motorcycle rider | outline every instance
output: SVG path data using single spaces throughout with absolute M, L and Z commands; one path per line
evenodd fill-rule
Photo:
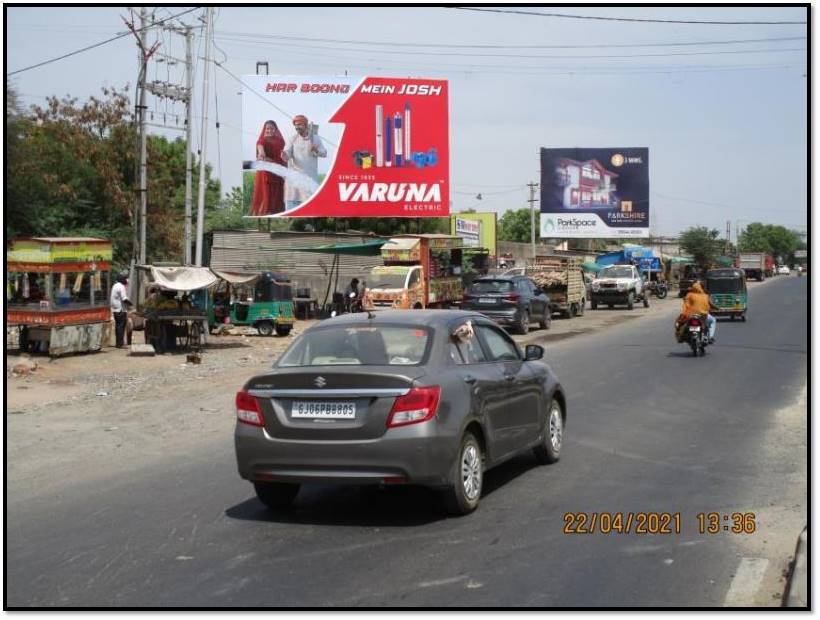
M 696 282 L 692 285 L 684 299 L 680 314 L 675 324 L 676 333 L 680 342 L 682 335 L 682 330 L 685 325 L 688 318 L 697 314 L 706 317 L 707 333 L 710 344 L 714 343 L 714 339 L 716 328 L 716 318 L 710 314 L 711 305 L 708 294 L 705 293 L 700 282 Z

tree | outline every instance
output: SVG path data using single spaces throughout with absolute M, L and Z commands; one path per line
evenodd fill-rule
M 113 240 L 115 264 L 126 265 L 133 256 L 133 232 L 136 225 L 138 186 L 136 151 L 137 137 L 126 90 L 102 89 L 102 95 L 79 104 L 76 98 L 49 98 L 44 107 L 33 106 L 27 114 L 6 115 L 6 235 L 95 236 Z M 151 135 L 148 141 L 148 227 L 147 251 L 149 260 L 181 260 L 184 214 L 185 142 Z M 211 170 L 207 168 L 206 211 L 218 206 L 220 195 L 219 182 L 210 178 Z M 195 192 L 199 181 L 196 173 L 192 184 Z
M 738 245 L 741 252 L 767 252 L 783 261 L 793 261 L 794 251 L 800 248 L 802 242 L 798 233 L 779 225 L 764 224 L 757 222 L 748 225 L 740 235 Z
M 696 264 L 703 269 L 710 269 L 715 262 L 716 257 L 720 255 L 724 246 L 724 241 L 719 239 L 720 232 L 715 229 L 710 230 L 706 227 L 692 227 L 682 233 L 679 240 L 680 246 L 685 252 L 693 256 Z
M 520 242 L 527 242 L 531 241 L 531 214 L 530 209 L 526 208 L 506 211 L 499 221 L 498 232 L 498 240 Z M 536 226 L 538 225 L 536 219 Z

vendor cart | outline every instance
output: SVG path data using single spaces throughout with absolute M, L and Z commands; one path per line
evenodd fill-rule
M 145 320 L 145 343 L 152 345 L 157 354 L 183 349 L 199 351 L 206 337 L 208 318 L 206 310 L 199 308 L 193 303 L 192 296 L 194 292 L 205 289 L 216 283 L 217 277 L 206 267 L 159 267 L 151 265 L 141 265 L 136 268 L 140 274 L 141 289 L 148 293 L 140 303 L 136 313 Z
M 12 240 L 7 251 L 6 278 L 6 310 L 7 336 L 10 329 L 18 331 L 19 350 L 43 352 L 55 356 L 71 353 L 98 351 L 110 339 L 111 319 L 108 296 L 112 255 L 112 245 L 110 241 L 94 238 L 33 237 Z

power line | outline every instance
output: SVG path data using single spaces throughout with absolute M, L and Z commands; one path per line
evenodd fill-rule
M 565 55 L 502 54 L 479 52 L 446 52 L 436 51 L 430 52 L 416 51 L 343 48 L 322 46 L 300 45 L 299 49 L 313 49 L 359 53 L 369 53 L 430 56 L 478 57 L 541 59 L 566 59 L 577 60 L 600 59 L 656 58 L 683 56 L 699 56 L 785 52 L 806 51 L 806 47 L 796 48 L 763 49 L 743 50 L 723 50 L 688 52 L 676 52 L 641 54 Z M 242 43 L 250 43 L 271 44 L 247 38 L 236 38 L 221 36 L 220 40 Z
M 675 197 L 655 192 L 652 193 L 657 197 L 663 199 L 684 202 L 709 206 L 713 206 L 736 209 L 741 209 L 741 207 L 724 203 L 698 200 Z M 770 208 L 756 208 L 744 206 L 741 210 L 748 211 L 758 211 L 771 212 L 775 211 L 780 212 L 805 212 L 805 209 L 784 209 L 780 207 Z
M 709 21 L 701 20 L 667 20 L 659 19 L 592 16 L 556 13 L 547 13 L 510 9 L 473 8 L 468 7 L 448 7 L 453 9 L 480 12 L 528 15 L 546 17 L 587 20 L 646 23 L 686 24 L 699 25 L 806 25 L 807 21 L 723 21 L 713 20 Z
M 131 35 L 131 31 L 126 31 L 106 40 L 68 53 L 39 63 L 10 72 L 6 76 L 14 75 L 58 61 L 101 46 Z M 201 7 L 194 7 L 158 22 L 155 22 L 148 26 L 138 29 L 137 32 L 141 32 L 155 26 L 159 26 L 168 21 L 172 20 L 199 9 Z
M 748 39 L 735 39 L 711 41 L 679 42 L 632 43 L 626 44 L 584 44 L 562 45 L 512 45 L 490 44 L 417 43 L 390 41 L 371 41 L 319 38 L 305 37 L 259 33 L 249 33 L 222 31 L 223 36 L 254 37 L 279 40 L 342 44 L 373 45 L 400 47 L 407 47 L 463 49 L 592 49 L 615 48 L 652 47 L 671 47 L 694 46 L 723 45 L 787 41 L 806 40 L 806 36 L 796 37 L 783 37 Z

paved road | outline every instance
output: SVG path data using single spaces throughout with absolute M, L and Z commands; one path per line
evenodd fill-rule
M 8 502 L 6 604 L 10 606 L 530 606 L 713 605 L 773 601 L 780 572 L 805 519 L 805 435 L 783 426 L 796 418 L 776 412 L 792 403 L 807 380 L 807 278 L 782 277 L 751 289 L 749 323 L 720 322 L 717 343 L 704 359 L 696 359 L 672 339 L 672 307 L 666 313 L 625 322 L 620 328 L 547 345 L 547 356 L 567 388 L 570 400 L 568 436 L 562 461 L 551 467 L 538 467 L 528 455 L 487 474 L 480 510 L 465 518 L 442 518 L 425 489 L 401 488 L 387 490 L 317 487 L 304 490 L 289 517 L 273 517 L 254 499 L 251 487 L 236 477 L 231 437 L 205 441 L 197 452 L 169 455 L 165 462 L 104 484 L 73 483 L 70 470 L 53 472 L 66 481 L 60 495 Z M 681 511 L 684 531 L 678 535 L 565 535 L 563 515 L 569 511 Z M 757 512 L 760 529 L 751 536 L 698 534 L 695 514 L 700 511 Z

